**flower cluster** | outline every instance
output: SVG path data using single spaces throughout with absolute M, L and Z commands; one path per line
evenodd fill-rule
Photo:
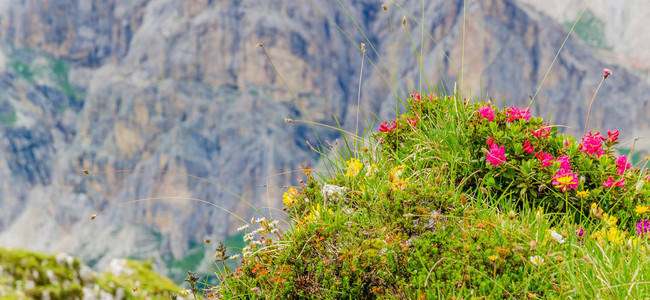
M 384 123 L 380 124 L 379 131 L 382 132 L 389 132 L 397 128 L 397 123 L 394 119 L 391 124 L 390 126 L 387 121 L 384 121 Z
M 605 137 L 600 136 L 600 132 L 597 132 L 593 135 L 591 131 L 587 134 L 586 133 L 582 139 L 582 143 L 580 146 L 580 150 L 590 155 L 594 155 L 599 157 L 605 153 L 602 147 L 602 141 L 607 139 L 603 138 Z
M 294 205 L 299 198 L 300 194 L 296 188 L 290 188 L 288 191 L 283 194 L 282 200 L 285 206 L 288 207 Z
M 363 168 L 363 165 L 360 160 L 356 158 L 353 158 L 346 162 L 347 167 L 346 169 L 347 171 L 345 175 L 347 177 L 356 177 L 360 172 Z
M 552 165 L 555 158 L 555 157 L 550 154 L 540 150 L 539 153 L 537 153 L 535 154 L 542 164 L 542 167 L 546 167 Z
M 520 108 L 512 106 L 507 111 L 508 116 L 507 123 L 509 123 L 518 119 L 523 119 L 527 121 L 529 121 L 531 116 L 530 115 L 530 111 L 527 107 L 525 110 L 520 110 Z
M 575 189 L 579 186 L 578 175 L 571 171 L 570 156 L 563 156 L 557 159 L 560 163 L 560 168 L 554 176 L 553 178 L 554 180 L 552 184 L 559 188 L 565 193 L 568 189 Z
M 617 168 L 617 172 L 620 176 L 624 176 L 623 175 L 627 169 L 629 169 L 632 167 L 630 163 L 627 163 L 627 159 L 625 155 L 622 155 L 618 157 L 616 161 Z
M 650 220 L 645 219 L 641 219 L 639 223 L 636 223 L 636 231 L 640 237 L 642 237 L 646 236 L 646 234 L 650 232 Z
M 506 161 L 505 148 L 504 146 L 498 146 L 498 144 L 494 143 L 490 146 L 490 148 L 489 152 L 486 156 L 486 161 L 490 163 L 494 166 L 496 166 L 500 164 L 501 163 Z
M 488 121 L 492 122 L 494 120 L 495 116 L 494 111 L 491 106 L 486 106 L 478 108 L 478 112 L 481 117 L 488 119 Z
M 389 174 L 388 179 L 392 188 L 398 190 L 405 190 L 409 183 L 409 178 L 402 178 L 403 171 L 405 167 L 405 165 L 401 165 L 392 169 Z

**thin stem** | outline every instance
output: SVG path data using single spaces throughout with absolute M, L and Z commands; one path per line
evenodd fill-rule
M 589 0 L 589 1 L 585 6 L 576 20 L 564 40 L 557 52 L 546 73 L 539 85 L 528 106 L 529 108 L 533 102 L 541 88 L 543 84 L 550 72 L 552 68 L 560 53 L 568 39 L 574 30 L 574 29 L 578 23 L 588 7 L 591 1 L 592 0 Z
M 358 131 L 359 115 L 359 111 L 361 110 L 360 106 L 361 92 L 362 81 L 363 67 L 365 59 L 365 44 L 361 42 L 362 58 L 359 80 L 358 91 L 357 107 L 356 120 L 355 136 L 359 138 Z M 353 147 L 356 150 L 356 138 L 353 142 Z M 357 158 L 358 154 L 355 150 L 355 158 Z
M 590 113 L 597 94 L 603 83 L 605 79 L 605 77 L 603 77 L 595 92 L 593 96 L 589 107 L 587 116 L 586 120 L 585 125 L 583 136 L 585 135 L 587 130 L 590 116 Z
M 406 17 L 404 17 L 403 22 L 404 28 L 405 28 L 410 41 L 414 50 L 419 63 L 421 71 L 427 85 L 428 90 L 431 91 L 431 89 L 429 85 L 429 82 L 426 76 L 420 55 L 421 54 L 418 54 L 417 48 L 414 43 L 407 26 L 406 25 Z
M 308 116 L 300 104 L 297 98 L 284 79 L 275 65 L 272 61 L 266 49 L 262 43 L 259 43 L 257 46 L 262 48 L 263 51 L 268 60 L 275 72 L 278 77 L 281 80 L 285 87 L 290 93 L 301 113 L 305 118 L 308 121 L 310 121 Z M 313 126 L 313 125 L 310 124 L 310 126 L 316 137 L 316 138 L 321 146 L 323 145 L 318 134 Z

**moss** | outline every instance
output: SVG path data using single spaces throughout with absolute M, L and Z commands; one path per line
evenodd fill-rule
M 181 290 L 171 280 L 154 272 L 150 263 L 135 261 L 127 261 L 127 267 L 135 271 L 133 274 L 116 276 L 111 273 L 106 273 L 100 276 L 94 275 L 85 282 L 79 275 L 82 264 L 75 258 L 70 265 L 57 263 L 55 256 L 23 250 L 8 250 L 0 247 L 0 263 L 4 276 L 0 276 L 0 290 L 5 291 L 0 294 L 0 299 L 14 299 L 23 297 L 36 298 L 41 298 L 44 293 L 48 293 L 52 299 L 66 299 L 83 298 L 84 287 L 93 291 L 96 284 L 105 293 L 115 295 L 121 287 L 127 299 L 139 299 L 145 297 L 149 297 L 153 299 L 168 299 L 170 294 Z M 36 283 L 34 287 L 20 292 L 15 290 L 16 284 L 25 287 L 26 280 Z

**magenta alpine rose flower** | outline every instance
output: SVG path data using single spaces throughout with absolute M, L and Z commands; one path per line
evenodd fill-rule
M 610 142 L 614 142 L 618 140 L 619 136 L 619 131 L 617 130 L 612 131 L 608 130 L 607 132 L 608 136 L 607 141 Z
M 500 164 L 501 163 L 506 161 L 505 149 L 504 145 L 500 147 L 495 143 L 490 146 L 490 150 L 488 154 L 486 156 L 486 161 L 490 163 L 494 166 L 496 166 Z
M 564 155 L 566 156 L 558 157 L 558 162 L 559 160 L 561 169 L 568 170 L 572 169 L 571 168 L 570 162 L 570 158 L 568 155 Z
M 508 117 L 507 123 L 509 123 L 518 119 L 523 119 L 527 121 L 531 120 L 530 119 L 530 111 L 527 107 L 525 110 L 520 110 L 520 108 L 512 106 L 513 107 L 511 107 L 507 109 Z
M 524 146 L 523 148 L 526 153 L 534 153 L 535 151 L 530 142 L 526 140 L 525 142 L 524 140 Z
M 492 122 L 495 116 L 494 111 L 491 106 L 486 106 L 478 108 L 478 112 L 481 117 L 489 119 L 487 120 L 491 122 Z
M 618 157 L 616 161 L 617 168 L 617 172 L 620 176 L 624 176 L 623 175 L 627 169 L 629 169 L 632 167 L 630 163 L 627 163 L 626 156 L 624 155 L 622 155 Z
M 388 125 L 388 123 L 386 120 L 384 123 L 380 124 L 379 131 L 382 132 L 389 132 L 397 128 L 397 123 L 393 121 L 392 124 L 393 125 Z
M 603 184 L 604 187 L 614 188 L 612 187 L 624 187 L 625 185 L 624 178 L 619 179 L 621 180 L 616 181 L 615 182 L 611 176 L 609 176 L 607 182 L 606 180 Z
M 553 163 L 554 158 L 551 154 L 540 150 L 539 153 L 536 153 L 536 157 L 539 159 L 542 164 L 542 167 L 546 167 L 552 165 Z
M 599 157 L 604 154 L 604 150 L 602 148 L 602 141 L 606 139 L 601 136 L 599 132 L 594 133 L 593 135 L 591 131 L 582 138 L 583 143 L 580 146 L 580 151 Z

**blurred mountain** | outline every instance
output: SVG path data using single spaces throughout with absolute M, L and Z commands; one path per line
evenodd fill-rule
M 650 34 L 644 21 L 650 17 L 650 2 L 642 0 L 629 0 L 621 2 L 602 0 L 577 0 L 573 1 L 553 0 L 547 1 L 519 0 L 548 15 L 557 22 L 564 24 L 567 29 L 571 28 L 582 12 L 582 16 L 574 29 L 579 37 L 588 45 L 594 49 L 597 57 L 623 66 L 646 78 L 650 78 L 650 52 L 646 51 L 650 44 Z
M 354 130 L 361 55 L 359 44 L 365 42 L 367 59 L 363 76 L 361 106 L 370 120 L 375 113 L 383 120 L 394 115 L 397 95 L 402 97 L 414 89 L 426 88 L 413 47 L 422 55 L 422 66 L 429 81 L 450 92 L 463 69 L 462 91 L 491 98 L 498 104 L 527 106 L 567 33 L 566 25 L 517 0 L 471 1 L 464 10 L 461 1 L 405 1 L 402 7 L 389 6 L 390 15 L 375 1 L 343 1 L 344 8 L 333 1 L 304 1 L 196 0 L 112 0 L 58 1 L 0 1 L 0 245 L 49 252 L 65 251 L 100 269 L 117 257 L 154 258 L 157 270 L 182 278 L 186 268 L 210 268 L 211 252 L 201 242 L 204 238 L 222 240 L 234 235 L 243 222 L 226 211 L 201 203 L 176 199 L 140 201 L 110 209 L 91 222 L 89 216 L 121 203 L 152 197 L 189 197 L 207 200 L 248 220 L 255 211 L 234 193 L 257 207 L 281 207 L 281 187 L 298 184 L 301 163 L 317 166 L 318 156 L 305 141 L 318 146 L 318 138 L 334 142 L 338 132 L 318 125 L 314 131 L 305 123 L 284 123 L 284 118 L 303 119 Z M 601 90 L 593 109 L 590 128 L 619 129 L 625 142 L 650 131 L 650 85 L 624 66 L 604 62 L 583 39 L 573 35 L 567 42 L 536 97 L 532 109 L 558 123 L 570 126 L 567 132 L 581 136 L 589 102 L 606 66 L 614 71 Z M 93 172 L 116 170 L 161 170 L 170 172 L 134 171 L 82 175 L 84 168 Z M 639 140 L 634 149 L 650 149 L 649 140 Z M 282 218 L 281 212 L 261 209 L 275 218 Z M 257 45 L 260 41 L 272 59 L 273 65 Z M 405 30 L 401 19 L 408 11 L 413 18 L 407 21 Z M 191 174 L 213 182 L 218 186 L 181 173 Z M 283 79 L 297 98 L 296 104 Z

